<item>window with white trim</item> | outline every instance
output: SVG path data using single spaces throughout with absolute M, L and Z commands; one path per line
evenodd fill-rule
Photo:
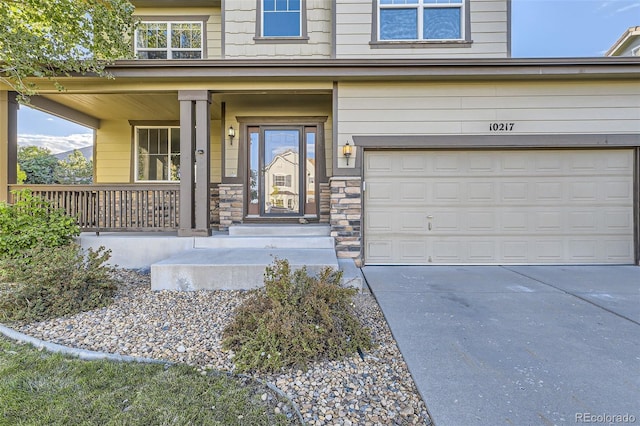
M 161 127 L 153 126 L 151 127 L 135 127 L 135 150 L 136 156 L 135 160 L 136 168 L 135 173 L 136 181 L 159 181 L 172 182 L 180 180 L 180 127 Z
M 302 9 L 301 0 L 262 0 L 262 14 L 261 37 L 302 37 Z
M 378 0 L 378 40 L 383 41 L 426 41 L 463 40 L 465 36 L 464 32 L 465 0 Z
M 135 49 L 136 57 L 140 59 L 199 59 L 203 58 L 203 22 L 169 22 L 153 21 L 151 22 L 141 22 L 138 27 L 135 33 Z

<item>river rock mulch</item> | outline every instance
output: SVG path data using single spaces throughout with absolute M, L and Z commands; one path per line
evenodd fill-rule
M 185 363 L 204 371 L 217 370 L 234 372 L 232 354 L 221 349 L 222 330 L 231 321 L 234 310 L 246 297 L 248 293 L 240 291 L 154 292 L 150 290 L 150 276 L 120 269 L 117 274 L 120 284 L 114 303 L 108 307 L 67 317 L 18 326 L 19 331 L 41 339 L 77 348 Z M 371 294 L 361 292 L 353 300 L 364 325 L 370 328 L 376 347 L 370 352 L 349 357 L 340 361 L 313 362 L 307 371 L 288 369 L 276 374 L 254 374 L 255 378 L 273 384 L 296 403 L 306 423 L 312 425 L 402 425 L 431 423 L 424 403 L 421 399 L 379 307 Z M 287 408 L 280 405 L 274 408 L 278 412 Z

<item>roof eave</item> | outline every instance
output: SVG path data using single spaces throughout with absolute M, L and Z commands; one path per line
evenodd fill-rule
M 276 79 L 283 78 L 347 80 L 400 78 L 404 79 L 419 78 L 472 78 L 485 79 L 495 77 L 520 79 L 557 78 L 638 77 L 640 73 L 640 58 L 628 57 L 600 57 L 596 58 L 581 58 L 457 59 L 453 60 L 371 59 L 295 60 L 221 60 L 147 61 L 135 60 L 119 61 L 107 69 L 116 77 L 125 78 L 143 77 L 148 78 L 198 78 L 241 79 L 261 78 Z
M 640 37 L 640 25 L 635 27 L 631 27 L 625 31 L 622 35 L 609 49 L 604 55 L 606 57 L 616 56 L 628 46 L 636 37 Z

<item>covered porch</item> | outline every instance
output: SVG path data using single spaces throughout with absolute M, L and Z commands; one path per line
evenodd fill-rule
M 231 225 L 246 223 L 329 223 L 329 179 L 332 162 L 332 91 L 323 84 L 269 84 L 264 88 L 237 84 L 212 90 L 191 87 L 177 90 L 165 81 L 138 87 L 132 80 L 115 84 L 107 81 L 99 88 L 88 84 L 82 87 L 73 79 L 64 93 L 44 92 L 30 100 L 33 107 L 91 128 L 94 134 L 94 185 L 16 185 L 18 105 L 12 92 L 3 92 L 2 106 L 5 123 L 0 141 L 1 161 L 8 166 L 0 179 L 0 199 L 15 202 L 12 192 L 27 188 L 76 217 L 83 232 L 175 232 L 180 236 L 210 236 L 213 231 L 226 231 Z

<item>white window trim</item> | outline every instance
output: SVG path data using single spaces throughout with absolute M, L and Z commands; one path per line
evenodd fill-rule
M 142 20 L 141 24 L 167 24 L 167 48 L 138 48 L 138 32 L 136 29 L 134 36 L 134 47 L 136 58 L 139 51 L 146 52 L 158 51 L 161 52 L 166 51 L 168 60 L 173 60 L 173 52 L 188 51 L 200 51 L 200 59 L 205 59 L 205 25 L 203 21 L 183 20 L 185 21 L 175 20 L 165 20 L 161 21 L 151 20 Z M 196 24 L 200 26 L 200 48 L 172 48 L 171 43 L 171 28 L 173 24 Z
M 281 173 L 274 173 L 273 176 L 273 185 L 275 186 L 282 187 L 286 187 L 286 175 Z M 282 184 L 277 183 L 281 177 L 282 181 Z
M 377 41 L 382 43 L 389 42 L 419 42 L 423 41 L 428 42 L 449 42 L 453 41 L 457 42 L 466 40 L 466 27 L 465 23 L 466 17 L 466 1 L 463 0 L 459 3 L 424 3 L 423 0 L 419 0 L 418 4 L 400 4 L 382 5 L 379 0 L 377 3 Z M 423 10 L 430 8 L 456 8 L 460 10 L 460 37 L 452 39 L 427 39 L 423 38 L 424 26 L 424 15 Z M 402 39 L 395 39 L 389 40 L 381 38 L 381 22 L 380 13 L 382 9 L 417 9 L 417 20 L 418 38 Z
M 139 168 L 138 170 L 139 160 L 138 154 L 139 152 L 139 142 L 138 129 L 177 129 L 179 133 L 180 127 L 178 126 L 152 126 L 141 125 L 139 126 L 134 126 L 134 137 L 135 141 L 134 152 L 134 183 L 179 183 L 181 179 L 175 180 L 153 180 L 139 179 L 138 177 Z M 167 152 L 167 159 L 169 165 L 171 162 L 171 155 L 172 153 L 170 149 L 171 140 L 171 136 L 169 133 L 168 138 L 168 142 L 169 146 Z

